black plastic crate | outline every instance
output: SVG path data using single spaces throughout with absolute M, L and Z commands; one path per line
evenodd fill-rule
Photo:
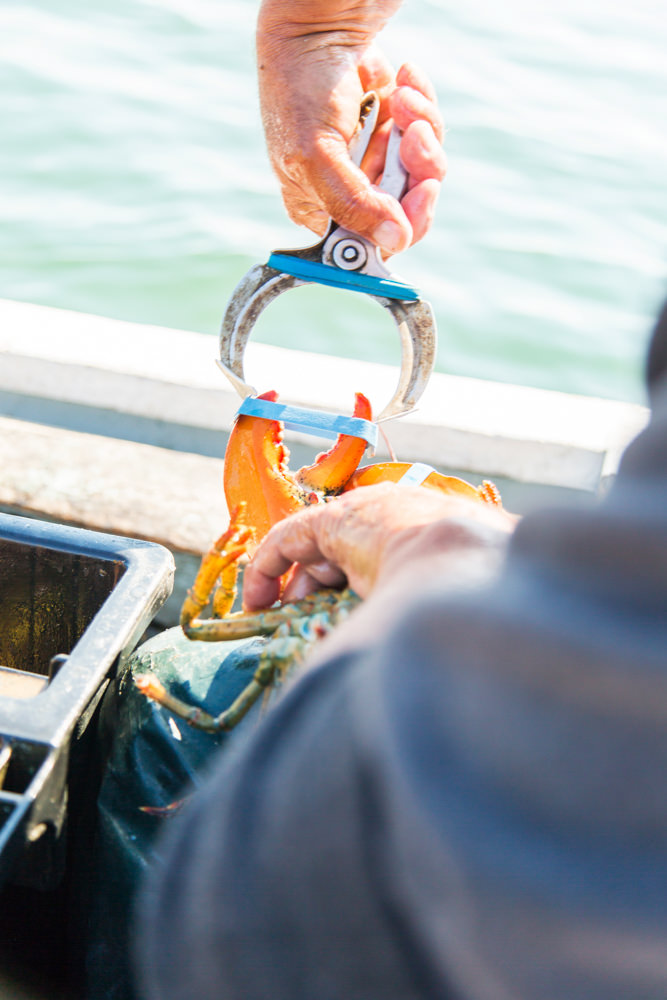
M 86 744 L 82 739 L 109 682 L 131 652 L 171 590 L 173 579 L 173 560 L 170 553 L 160 545 L 0 513 L 0 884 L 17 877 L 37 885 L 53 881 L 59 844 L 71 803 L 72 747 Z

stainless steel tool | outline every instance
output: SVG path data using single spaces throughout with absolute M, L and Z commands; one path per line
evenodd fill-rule
M 220 367 L 243 398 L 256 394 L 256 390 L 245 381 L 243 360 L 247 343 L 259 315 L 277 296 L 295 287 L 313 282 L 367 294 L 390 312 L 398 328 L 401 342 L 402 358 L 399 379 L 394 395 L 376 418 L 378 422 L 412 411 L 422 394 L 433 369 L 436 347 L 436 325 L 430 304 L 421 298 L 419 292 L 390 273 L 383 261 L 378 248 L 368 240 L 339 226 L 332 220 L 325 237 L 313 246 L 301 249 L 274 251 L 266 264 L 255 266 L 245 275 L 235 290 L 227 308 L 220 331 Z M 362 101 L 358 129 L 350 145 L 350 154 L 354 162 L 360 165 L 377 121 L 380 99 L 371 91 Z M 399 159 L 400 132 L 394 125 L 389 139 L 381 188 L 400 200 L 408 177 Z

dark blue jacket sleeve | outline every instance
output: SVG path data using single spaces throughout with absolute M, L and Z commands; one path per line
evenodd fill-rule
M 596 510 L 544 511 L 524 519 L 516 531 L 501 578 L 494 586 L 456 598 L 432 581 L 397 618 L 395 627 L 368 652 L 343 654 L 303 677 L 233 761 L 222 759 L 164 844 L 144 899 L 138 928 L 144 993 L 151 1000 L 407 1000 L 418 998 L 574 1000 L 654 1000 L 667 996 L 667 393 L 657 391 L 652 424 L 627 451 L 614 487 Z

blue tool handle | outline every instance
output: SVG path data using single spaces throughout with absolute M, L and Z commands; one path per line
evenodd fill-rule
M 357 271 L 347 271 L 337 267 L 283 253 L 275 252 L 270 255 L 267 265 L 278 271 L 309 282 L 314 282 L 347 290 L 356 291 L 380 297 L 405 301 L 417 301 L 420 297 L 419 291 L 411 285 L 389 278 L 382 278 Z

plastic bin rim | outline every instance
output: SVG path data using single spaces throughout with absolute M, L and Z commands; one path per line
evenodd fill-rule
M 71 651 L 66 666 L 42 692 L 27 701 L 3 697 L 0 709 L 0 732 L 11 733 L 22 738 L 58 745 L 75 724 L 79 715 L 94 695 L 117 657 L 138 638 L 169 594 L 173 584 L 174 560 L 170 551 L 157 543 L 13 515 L 0 513 L 0 539 L 31 546 L 72 553 L 95 559 L 124 564 L 124 572 Z M 90 670 L 91 660 L 98 669 Z

